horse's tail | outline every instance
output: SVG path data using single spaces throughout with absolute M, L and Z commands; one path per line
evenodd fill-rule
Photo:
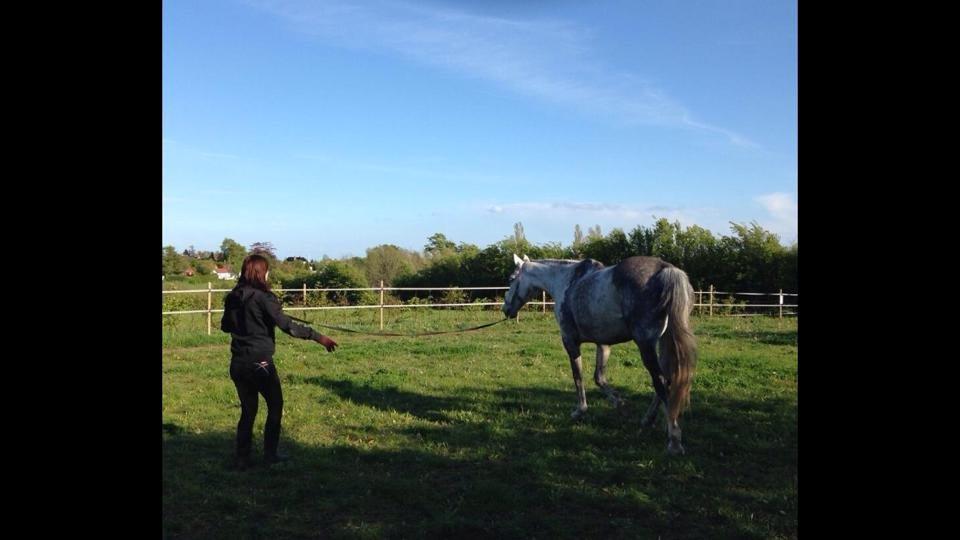
M 668 412 L 669 418 L 675 420 L 689 404 L 692 381 L 696 365 L 696 341 L 691 329 L 689 316 L 693 308 L 693 289 L 685 272 L 672 266 L 661 270 L 658 274 L 662 286 L 660 304 L 665 311 L 668 318 L 667 326 L 660 340 L 663 359 L 662 365 L 666 366 L 670 380 Z

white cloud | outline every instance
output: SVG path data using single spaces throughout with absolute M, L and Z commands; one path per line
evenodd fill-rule
M 764 227 L 780 235 L 782 241 L 787 243 L 797 239 L 798 229 L 798 204 L 790 193 L 777 192 L 758 196 L 753 199 L 768 212 L 768 219 L 760 221 Z
M 632 124 L 662 125 L 719 133 L 734 145 L 756 148 L 756 144 L 731 131 L 693 119 L 693 114 L 653 85 L 634 74 L 625 74 L 612 67 L 603 66 L 591 52 L 589 30 L 577 24 L 551 20 L 514 20 L 469 14 L 447 8 L 429 7 L 396 1 L 347 2 L 267 1 L 250 0 L 250 4 L 288 21 L 300 32 L 347 47 L 385 51 L 499 85 L 516 92 L 581 111 Z
M 639 225 L 649 226 L 655 218 L 665 218 L 671 221 L 678 221 L 685 226 L 697 224 L 705 227 L 711 223 L 716 210 L 707 208 L 672 207 L 661 205 L 629 205 L 613 203 L 581 202 L 520 202 L 504 204 L 489 204 L 481 206 L 484 212 L 532 223 L 536 221 L 552 221 L 566 223 L 580 223 L 584 225 L 602 224 L 605 230 L 615 227 L 631 229 Z

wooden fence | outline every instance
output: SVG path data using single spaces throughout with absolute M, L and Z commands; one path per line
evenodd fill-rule
M 782 289 L 775 293 L 733 292 L 716 291 L 712 285 L 705 291 L 694 291 L 697 301 L 695 305 L 697 314 L 711 316 L 719 315 L 730 316 L 757 316 L 765 313 L 746 313 L 748 309 L 768 310 L 780 317 L 797 315 L 797 293 L 784 293 Z M 379 303 L 373 304 L 330 306 L 283 306 L 286 311 L 301 311 L 347 309 L 379 309 L 380 331 L 384 328 L 384 310 L 395 308 L 489 306 L 501 306 L 503 302 L 433 303 L 409 303 L 391 304 L 385 303 L 385 292 L 392 291 L 469 291 L 483 290 L 506 291 L 509 287 L 504 286 L 490 287 L 385 287 L 381 281 L 380 286 L 372 288 L 307 288 L 305 283 L 301 288 L 272 289 L 276 292 L 300 292 L 306 305 L 308 292 L 337 292 L 364 291 L 379 292 Z M 232 289 L 214 289 L 209 281 L 207 289 L 175 290 L 163 290 L 161 294 L 207 294 L 207 308 L 198 310 L 163 311 L 161 315 L 199 314 L 204 312 L 207 316 L 207 335 L 212 334 L 212 317 L 214 313 L 222 313 L 224 309 L 213 309 L 213 293 L 228 293 Z M 553 306 L 554 302 L 548 300 L 548 296 L 544 290 L 539 300 L 528 302 L 524 308 L 538 309 L 545 314 L 548 305 Z M 764 297 L 774 297 L 774 303 L 736 303 L 735 297 L 759 298 Z M 793 303 L 786 303 L 786 298 L 791 298 Z

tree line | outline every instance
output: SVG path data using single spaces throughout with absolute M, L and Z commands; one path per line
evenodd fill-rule
M 192 246 L 179 253 L 172 245 L 163 247 L 163 273 L 166 279 L 177 279 L 189 273 L 201 276 L 210 275 L 217 266 L 225 266 L 237 273 L 244 257 L 251 253 L 259 253 L 271 259 L 271 277 L 274 287 L 300 288 L 305 282 L 308 288 L 355 288 L 384 286 L 405 287 L 445 287 L 504 286 L 514 267 L 512 254 L 526 255 L 533 259 L 595 259 L 609 266 L 633 255 L 658 256 L 686 271 L 695 289 L 704 290 L 713 285 L 717 290 L 771 292 L 782 288 L 785 292 L 797 292 L 797 242 L 788 247 L 781 244 L 778 236 L 754 223 L 747 224 L 731 223 L 731 234 L 719 236 L 699 226 L 681 227 L 680 223 L 661 218 L 651 226 L 638 225 L 628 232 L 618 228 L 604 235 L 598 225 L 583 233 L 579 225 L 574 226 L 573 240 L 569 245 L 553 242 L 535 244 L 527 240 L 521 223 L 515 224 L 513 234 L 485 247 L 451 240 L 439 232 L 429 237 L 421 252 L 387 244 L 368 248 L 364 256 L 310 260 L 303 257 L 287 257 L 281 260 L 270 242 L 258 242 L 246 247 L 229 238 L 224 239 L 218 251 L 195 251 Z M 355 291 L 329 295 L 327 300 L 339 303 L 369 301 L 371 297 Z M 395 295 L 408 301 L 412 294 Z

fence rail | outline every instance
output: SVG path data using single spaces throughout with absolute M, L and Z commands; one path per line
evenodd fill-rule
M 510 288 L 505 286 L 483 287 L 385 287 L 381 281 L 381 287 L 353 288 L 308 288 L 305 284 L 300 288 L 284 288 L 272 289 L 276 292 L 295 292 L 302 293 L 305 304 L 309 292 L 323 293 L 330 292 L 353 292 L 360 291 L 379 292 L 379 304 L 369 304 L 326 306 L 284 306 L 283 309 L 289 311 L 307 311 L 361 309 L 380 309 L 380 330 L 384 328 L 383 318 L 384 310 L 395 308 L 424 308 L 501 306 L 502 302 L 407 303 L 394 304 L 385 303 L 385 293 L 389 291 L 457 291 L 492 290 L 505 291 Z M 778 308 L 777 315 L 781 318 L 785 315 L 797 315 L 796 311 L 784 311 L 784 309 L 799 308 L 797 303 L 785 304 L 785 297 L 798 297 L 798 293 L 786 293 L 781 290 L 774 293 L 740 292 L 715 291 L 712 285 L 708 290 L 694 291 L 697 300 L 694 304 L 698 314 L 714 315 L 715 308 L 719 314 L 731 316 L 757 316 L 763 313 L 736 313 L 736 311 L 757 308 Z M 226 293 L 233 289 L 213 289 L 211 281 L 206 289 L 162 290 L 163 295 L 207 293 L 207 309 L 168 311 L 162 311 L 163 316 L 194 314 L 207 314 L 207 334 L 212 334 L 212 314 L 225 311 L 213 308 L 213 293 Z M 766 304 L 734 303 L 733 298 L 738 296 L 751 297 L 763 296 L 777 298 L 779 302 Z M 539 306 L 541 312 L 546 312 L 547 306 L 554 306 L 555 302 L 547 300 L 547 293 L 543 292 L 540 300 L 527 302 L 526 306 L 535 307 Z M 717 296 L 726 296 L 726 302 L 717 302 Z

